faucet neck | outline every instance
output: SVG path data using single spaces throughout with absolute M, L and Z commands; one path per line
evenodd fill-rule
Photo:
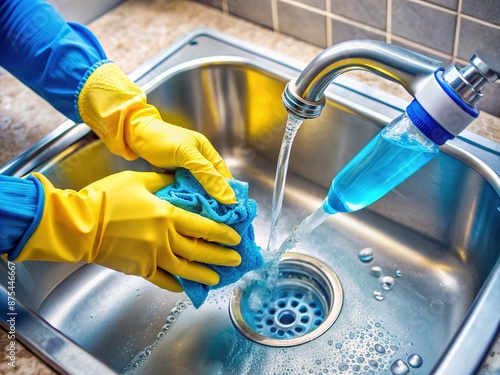
M 487 84 L 496 81 L 500 75 L 500 64 L 484 53 L 478 52 L 471 58 L 470 65 L 462 68 L 459 64 L 452 64 L 443 73 L 443 66 L 441 62 L 402 48 L 384 42 L 368 40 L 355 40 L 335 45 L 323 51 L 307 66 L 296 80 L 288 83 L 282 95 L 282 103 L 289 112 L 302 119 L 311 119 L 319 116 L 325 104 L 324 91 L 335 77 L 349 70 L 358 69 L 367 70 L 387 79 L 400 83 L 416 100 L 416 104 L 411 104 L 409 108 L 419 121 L 426 118 L 437 124 L 428 133 L 435 133 L 437 128 L 441 134 L 434 141 L 439 145 L 458 134 L 480 115 L 476 105 L 482 97 L 482 91 Z
M 351 70 L 358 69 L 369 71 L 384 78 L 400 83 L 413 96 L 435 72 L 443 66 L 441 62 L 394 45 L 383 42 L 370 40 L 354 40 L 332 46 L 322 52 L 312 60 L 295 81 L 287 86 L 283 95 L 283 104 L 290 112 L 304 119 L 315 118 L 320 114 L 324 104 L 324 92 L 333 79 L 339 75 Z

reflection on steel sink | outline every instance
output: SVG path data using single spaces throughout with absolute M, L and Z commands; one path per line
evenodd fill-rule
M 470 373 L 480 366 L 498 332 L 500 316 L 500 208 L 499 145 L 466 132 L 466 136 L 449 142 L 438 157 L 384 198 L 360 212 L 331 217 L 300 244 L 296 251 L 316 257 L 337 273 L 345 295 L 341 313 L 331 328 L 315 340 L 295 347 L 279 348 L 259 345 L 245 338 L 232 324 L 228 311 L 231 288 L 214 294 L 199 310 L 187 307 L 137 372 L 178 374 L 303 373 L 335 372 L 340 373 L 387 373 L 392 362 L 415 353 L 423 358 L 423 366 L 411 370 L 415 374 L 442 373 Z M 223 155 L 236 178 L 250 182 L 250 196 L 258 201 L 259 215 L 254 223 L 257 241 L 263 247 L 269 234 L 271 201 L 276 163 L 287 115 L 280 102 L 285 83 L 299 74 L 300 68 L 227 36 L 208 30 L 195 30 L 134 73 L 133 77 L 148 93 L 149 101 L 157 106 L 166 121 L 203 132 Z M 17 332 L 23 342 L 58 371 L 72 373 L 122 372 L 140 351 L 153 343 L 177 301 L 186 296 L 163 291 L 143 280 L 94 265 L 27 262 L 16 266 Z M 335 173 L 367 143 L 389 119 L 401 113 L 407 103 L 342 76 L 327 91 L 327 104 L 322 116 L 301 126 L 292 150 L 280 230 L 282 238 L 320 204 Z M 19 176 L 35 170 L 45 173 L 57 187 L 78 189 L 109 174 L 126 169 L 146 171 L 155 169 L 142 160 L 128 162 L 111 154 L 85 125 L 64 124 L 34 147 L 2 168 L 1 173 Z M 381 302 L 372 297 L 374 290 L 381 290 L 380 281 L 370 272 L 372 266 L 380 266 L 384 275 L 402 272 Z M 358 251 L 368 246 L 374 248 L 374 259 L 369 263 L 359 262 Z M 2 306 L 7 306 L 5 271 L 1 273 Z M 375 350 L 376 343 L 384 346 L 384 352 Z

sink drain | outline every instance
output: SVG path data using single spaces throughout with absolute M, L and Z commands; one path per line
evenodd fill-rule
M 250 309 L 249 304 L 250 290 L 236 289 L 231 299 L 230 308 L 231 319 L 238 330 L 249 339 L 261 344 L 281 347 L 298 345 L 313 340 L 328 330 L 338 317 L 343 303 L 343 294 L 341 285 L 336 275 L 328 266 L 316 259 L 306 255 L 294 253 L 286 253 L 279 264 L 279 276 L 273 296 L 256 311 Z

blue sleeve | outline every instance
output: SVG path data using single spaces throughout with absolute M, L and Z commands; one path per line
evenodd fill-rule
M 43 187 L 39 180 L 31 176 L 25 179 L 18 178 L 0 175 L 0 253 L 3 254 L 7 253 L 9 260 L 15 260 L 28 240 L 37 227 L 41 219 L 43 212 L 45 197 Z
M 95 35 L 83 25 L 72 23 L 66 23 L 57 11 L 48 3 L 42 0 L 0 0 L 0 65 L 46 100 L 59 111 L 77 123 L 82 121 L 78 112 L 77 103 L 78 95 L 86 79 L 99 66 L 108 62 L 105 53 Z

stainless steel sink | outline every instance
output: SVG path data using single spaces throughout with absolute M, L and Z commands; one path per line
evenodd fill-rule
M 423 366 L 411 369 L 413 374 L 469 374 L 478 370 L 498 333 L 500 318 L 500 145 L 467 132 L 443 147 L 440 155 L 390 194 L 363 211 L 330 217 L 293 251 L 311 256 L 328 265 L 337 275 L 344 293 L 344 303 L 338 319 L 324 334 L 310 342 L 287 348 L 264 346 L 249 340 L 232 325 L 228 310 L 232 287 L 213 294 L 200 309 L 175 304 L 187 296 L 162 290 L 137 277 L 127 276 L 95 265 L 28 262 L 16 265 L 16 332 L 19 339 L 59 372 L 91 374 L 122 371 L 135 359 L 144 363 L 133 370 L 138 373 L 201 374 L 315 373 L 360 374 L 390 373 L 390 366 L 399 358 L 406 362 L 411 354 L 421 355 Z M 203 132 L 223 155 L 236 178 L 250 182 L 250 196 L 258 201 L 259 212 L 254 224 L 258 245 L 265 246 L 270 230 L 270 211 L 275 168 L 287 115 L 281 104 L 281 94 L 287 82 L 298 75 L 302 67 L 287 63 L 285 59 L 214 31 L 200 29 L 190 33 L 131 75 L 149 94 L 149 101 L 157 106 L 166 121 Z M 403 112 L 406 102 L 342 76 L 327 89 L 327 105 L 321 118 L 304 122 L 293 145 L 280 230 L 280 240 L 321 204 L 333 175 L 371 139 L 388 120 Z M 78 189 L 113 172 L 129 169 L 147 171 L 155 169 L 142 160 L 128 162 L 111 154 L 86 126 L 67 122 L 17 159 L 2 167 L 1 173 L 20 176 L 33 171 L 44 172 L 57 187 Z M 396 280 L 392 290 L 382 290 L 379 278 L 374 276 L 374 265 Z M 7 306 L 7 272 L 1 271 L 1 306 Z M 358 259 L 358 252 L 367 247 L 373 248 L 374 259 L 367 264 Z M 373 291 L 383 291 L 384 300 L 374 299 Z M 5 313 L 1 323 L 9 329 Z

